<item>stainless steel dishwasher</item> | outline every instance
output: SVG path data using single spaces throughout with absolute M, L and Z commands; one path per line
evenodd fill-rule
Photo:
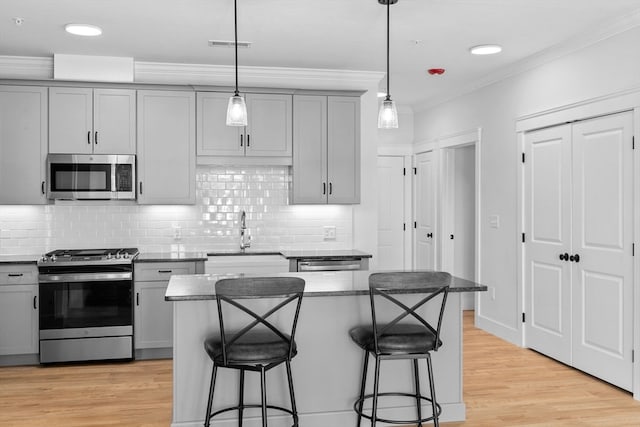
M 290 271 L 306 272 L 315 271 L 335 271 L 358 270 L 368 270 L 368 258 L 358 258 L 347 258 L 349 259 L 341 258 L 337 259 L 325 258 L 315 258 L 309 259 L 301 258 L 296 261 L 296 270 L 290 269 Z

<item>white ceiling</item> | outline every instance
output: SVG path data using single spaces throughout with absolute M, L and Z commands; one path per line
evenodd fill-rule
M 399 0 L 391 9 L 391 94 L 396 103 L 415 106 L 435 97 L 440 98 L 565 41 L 621 19 L 640 8 L 640 0 Z M 136 61 L 233 65 L 233 49 L 207 47 L 210 39 L 233 40 L 233 0 L 1 0 L 0 17 L 0 55 L 51 56 L 56 53 L 135 57 Z M 238 22 L 239 40 L 252 42 L 252 48 L 239 50 L 240 65 L 378 71 L 385 71 L 386 8 L 373 0 L 238 0 Z M 95 24 L 103 28 L 103 35 L 95 38 L 82 38 L 65 33 L 63 27 L 71 22 Z M 468 54 L 469 46 L 494 42 L 505 47 L 500 55 L 478 57 Z M 434 77 L 426 73 L 427 68 L 447 68 L 445 75 Z M 21 27 L 14 24 L 13 17 L 24 18 Z

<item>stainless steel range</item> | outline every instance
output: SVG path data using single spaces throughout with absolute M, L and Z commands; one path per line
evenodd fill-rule
M 98 360 L 133 359 L 133 261 L 138 254 L 137 248 L 118 249 L 93 249 L 55 250 L 44 255 L 38 262 L 40 307 L 39 312 L 40 338 L 40 363 L 50 363 Z

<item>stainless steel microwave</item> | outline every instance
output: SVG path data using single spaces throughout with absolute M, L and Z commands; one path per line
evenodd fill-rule
M 136 155 L 54 154 L 49 154 L 47 162 L 48 189 L 47 194 L 49 199 L 84 200 L 134 200 L 136 196 L 135 186 L 136 178 Z

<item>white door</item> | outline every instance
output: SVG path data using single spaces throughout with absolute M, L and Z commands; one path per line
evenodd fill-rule
M 399 270 L 404 268 L 405 229 L 404 208 L 405 204 L 404 195 L 404 157 L 379 156 L 377 165 L 378 193 L 378 254 L 377 267 L 381 270 Z
M 571 263 L 563 257 L 571 252 L 571 125 L 566 125 L 532 132 L 525 134 L 524 194 L 525 230 L 526 239 L 524 272 L 525 276 L 526 312 L 529 318 L 525 325 L 527 346 L 567 364 L 571 364 Z
M 415 254 L 414 267 L 417 269 L 426 269 L 431 270 L 435 268 L 435 228 L 436 214 L 435 181 L 436 177 L 434 156 L 433 152 L 427 152 L 416 155 L 415 164 L 416 169 L 415 180 L 415 193 L 414 197 L 415 203 L 415 209 L 414 216 L 415 226 L 414 230 Z
M 632 390 L 632 339 L 633 261 L 632 254 L 633 232 L 633 182 L 632 143 L 633 127 L 632 112 L 594 119 L 573 125 L 573 255 L 580 257 L 569 263 L 573 266 L 573 366 L 585 371 L 626 390 Z

